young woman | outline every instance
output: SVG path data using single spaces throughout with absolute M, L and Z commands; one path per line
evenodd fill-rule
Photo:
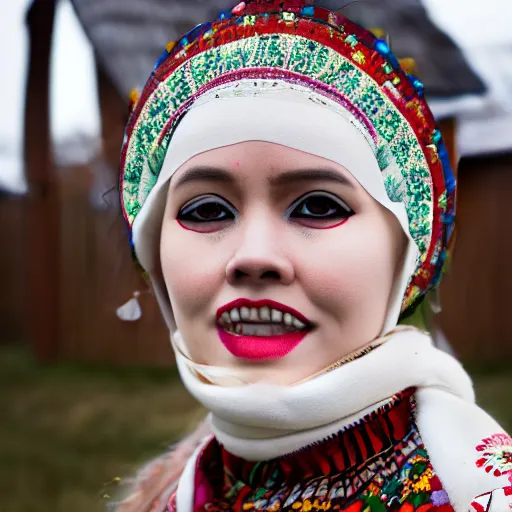
M 198 27 L 175 45 L 171 43 L 147 83 L 127 129 L 122 158 L 122 200 L 137 259 L 149 275 L 170 330 L 179 370 L 186 388 L 211 412 L 207 422 L 190 438 L 143 470 L 132 492 L 118 508 L 122 511 L 302 511 L 503 512 L 512 508 L 512 439 L 475 404 L 471 381 L 457 361 L 434 348 L 427 334 L 397 325 L 439 281 L 454 220 L 454 181 L 443 142 L 423 97 L 422 82 L 404 73 L 387 45 L 342 16 L 300 1 L 255 0 L 241 3 L 218 20 Z

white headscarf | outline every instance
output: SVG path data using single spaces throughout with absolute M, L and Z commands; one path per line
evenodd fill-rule
M 206 151 L 250 141 L 262 141 L 281 145 L 330 160 L 345 167 L 372 197 L 395 215 L 408 239 L 404 263 L 392 293 L 382 334 L 386 334 L 396 326 L 400 315 L 402 301 L 410 279 L 415 270 L 419 251 L 409 232 L 409 224 L 405 207 L 401 202 L 392 202 L 387 195 L 372 136 L 358 119 L 341 105 L 306 87 L 285 82 L 261 79 L 257 80 L 243 80 L 213 89 L 198 99 L 177 126 L 172 136 L 158 180 L 148 197 L 144 207 L 136 218 L 133 225 L 133 238 L 139 260 L 151 277 L 164 316 L 171 331 L 176 329 L 173 314 L 159 267 L 159 249 L 162 221 L 169 183 L 174 173 L 190 159 Z M 187 353 L 185 340 L 183 351 Z

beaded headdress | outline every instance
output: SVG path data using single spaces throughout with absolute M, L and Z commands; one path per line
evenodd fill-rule
M 176 43 L 170 43 L 156 65 L 132 112 L 126 131 L 121 160 L 121 196 L 124 216 L 131 230 L 136 228 L 138 217 L 157 182 L 173 132 L 180 120 L 199 98 L 216 87 L 249 79 L 267 79 L 291 83 L 312 89 L 318 94 L 342 106 L 355 118 L 372 142 L 389 200 L 405 205 L 409 224 L 409 232 L 418 249 L 416 268 L 409 282 L 402 304 L 402 314 L 412 309 L 439 281 L 454 220 L 455 180 L 451 171 L 448 154 L 424 97 L 424 88 L 419 79 L 405 73 L 386 43 L 339 14 L 313 5 L 306 0 L 251 0 L 241 3 L 212 23 L 199 25 Z M 139 253 L 135 242 L 134 253 Z

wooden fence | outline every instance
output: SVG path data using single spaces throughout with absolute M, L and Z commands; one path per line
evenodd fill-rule
M 115 203 L 115 194 L 106 197 L 113 205 L 106 210 L 94 209 L 90 202 L 91 168 L 60 169 L 60 275 L 56 279 L 60 284 L 59 334 L 53 349 L 57 359 L 120 364 L 166 365 L 174 364 L 167 333 L 153 296 L 146 293 L 141 296 L 142 320 L 132 323 L 121 322 L 115 314 L 117 308 L 129 299 L 134 291 L 146 289 L 146 285 L 132 263 L 126 230 Z M 512 219 L 512 166 L 507 158 L 494 159 L 490 158 L 464 162 L 459 172 L 458 235 L 451 269 L 444 279 L 441 291 L 442 311 L 440 323 L 459 356 L 466 360 L 498 362 L 512 357 L 512 323 L 510 313 L 512 282 L 512 240 L 510 236 L 510 223 Z M 26 241 L 22 211 L 28 204 L 21 198 L 2 196 L 0 200 L 0 235 L 4 248 L 0 253 L 0 280 L 2 287 L 0 298 L 1 341 L 27 339 L 27 328 L 32 320 L 27 311 L 24 288 L 26 258 L 38 258 L 37 253 L 26 253 Z
M 23 201 L 0 196 L 0 281 L 2 285 L 0 319 L 1 339 L 30 339 L 40 360 L 61 359 L 120 364 L 167 365 L 173 362 L 167 331 L 161 319 L 154 298 L 148 294 L 141 295 L 143 314 L 141 321 L 124 324 L 115 314 L 116 309 L 130 298 L 134 291 L 144 289 L 145 285 L 132 264 L 125 228 L 116 207 L 104 210 L 91 207 L 90 194 L 93 175 L 90 167 L 57 170 L 51 163 L 48 97 L 49 63 L 55 0 L 35 0 L 29 12 L 30 52 L 25 123 L 25 150 L 29 195 Z M 480 159 L 461 167 L 459 175 L 458 239 L 451 272 L 447 275 L 441 291 L 443 311 L 439 322 L 459 355 L 467 359 L 484 360 L 500 360 L 512 356 L 512 324 L 508 314 L 512 274 L 509 263 L 512 256 L 510 236 L 512 169 L 509 157 L 495 159 Z M 99 68 L 99 88 L 102 118 L 103 150 L 111 169 L 116 169 L 127 107 Z M 449 146 L 453 146 L 453 126 L 449 124 L 443 128 Z
M 25 313 L 26 298 L 25 261 L 25 235 L 23 209 L 25 202 L 23 197 L 4 194 L 0 193 L 0 322 L 0 344 L 10 343 L 23 341 L 29 339 L 25 327 L 27 319 Z
M 91 207 L 90 190 L 92 179 L 90 168 L 61 169 L 61 250 L 60 291 L 61 305 L 60 314 L 59 359 L 104 362 L 120 364 L 165 365 L 174 363 L 168 332 L 160 315 L 154 296 L 144 291 L 149 288 L 133 264 L 125 223 L 119 212 L 116 193 L 109 194 L 104 198 L 110 205 L 106 210 Z M 116 309 L 130 299 L 135 289 L 143 292 L 139 299 L 142 309 L 142 318 L 135 322 L 124 322 L 117 317 Z
M 116 316 L 116 309 L 129 299 L 135 290 L 146 291 L 148 287 L 132 262 L 126 228 L 116 206 L 115 193 L 106 199 L 114 204 L 108 209 L 93 209 L 90 198 L 91 171 L 89 167 L 60 169 L 60 196 L 58 201 L 61 221 L 60 234 L 59 275 L 49 277 L 59 284 L 59 304 L 48 304 L 46 310 L 53 313 L 58 306 L 58 334 L 51 340 L 51 346 L 37 347 L 38 338 L 33 338 L 33 333 L 43 321 L 33 317 L 33 308 L 27 298 L 26 268 L 31 259 L 40 257 L 37 252 L 28 252 L 26 219 L 30 206 L 27 198 L 0 195 L 0 237 L 2 244 L 0 255 L 0 343 L 28 341 L 33 344 L 36 353 L 45 360 L 59 360 L 126 365 L 164 366 L 174 364 L 168 333 L 160 314 L 154 296 L 147 292 L 143 292 L 139 300 L 142 308 L 142 319 L 133 323 L 123 322 Z M 44 291 L 38 296 L 50 300 L 52 294 L 45 295 Z
M 460 357 L 477 361 L 505 361 L 512 357 L 512 317 L 511 313 L 512 299 L 512 238 L 511 234 L 512 212 L 512 155 L 462 161 L 459 171 L 458 180 L 457 238 L 451 267 L 442 284 L 441 293 L 442 312 L 440 316 L 440 324 Z

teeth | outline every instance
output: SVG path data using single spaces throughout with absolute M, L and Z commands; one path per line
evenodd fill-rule
M 298 329 L 303 329 L 305 326 L 305 324 L 296 318 L 293 318 L 293 326 Z
M 272 309 L 271 312 L 271 321 L 274 323 L 280 323 L 282 322 L 283 314 L 282 312 L 274 309 Z
M 265 324 L 243 323 L 238 323 L 234 325 L 230 324 L 225 327 L 227 331 L 231 332 L 238 335 L 255 336 L 276 336 L 296 331 L 297 328 L 291 326 L 287 326 L 283 324 Z
M 265 307 L 260 308 L 259 312 L 259 316 L 262 321 L 270 322 L 271 318 L 270 312 L 270 308 L 265 306 Z
M 242 334 L 252 336 L 272 336 L 272 326 L 268 325 L 248 324 L 242 324 Z
M 229 315 L 232 322 L 240 322 L 241 318 L 240 319 L 240 314 L 237 308 L 234 308 L 230 313 Z
M 257 326 L 256 326 L 253 324 L 242 324 L 242 334 L 245 335 L 254 335 Z
M 249 307 L 234 308 L 230 311 L 225 311 L 221 316 L 219 322 L 227 331 L 237 334 L 242 334 L 252 336 L 266 336 L 279 335 L 296 330 L 302 330 L 306 328 L 306 324 L 289 313 L 284 313 L 281 311 L 264 306 L 260 308 L 247 308 Z
M 272 335 L 276 336 L 277 335 L 282 335 L 288 332 L 286 327 L 284 325 L 280 324 L 271 324 L 272 334 Z

